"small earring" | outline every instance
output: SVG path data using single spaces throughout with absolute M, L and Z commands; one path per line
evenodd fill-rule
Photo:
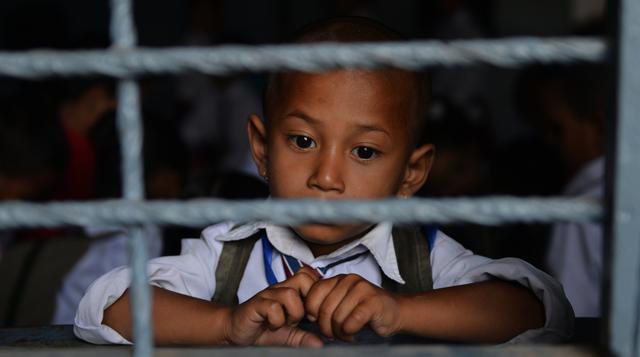
M 261 176 L 267 183 L 269 180 L 269 178 L 267 174 L 265 173 L 267 172 L 263 172 L 262 171 Z

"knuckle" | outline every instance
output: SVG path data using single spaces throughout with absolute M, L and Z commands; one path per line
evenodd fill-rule
M 263 299 L 270 295 L 272 292 L 272 288 L 268 288 L 266 289 L 261 291 L 256 294 L 252 299 L 253 300 L 258 300 Z
M 359 279 L 355 281 L 354 286 L 354 288 L 363 289 L 369 289 L 371 286 L 371 284 L 366 280 L 360 277 L 359 278 Z
M 301 310 L 295 309 L 291 311 L 288 311 L 288 313 L 291 319 L 296 320 L 301 320 L 304 316 L 304 310 Z
M 296 289 L 289 287 L 283 287 L 281 293 L 285 298 L 289 298 L 289 299 L 298 297 L 298 293 Z
M 297 275 L 305 275 L 313 272 L 313 269 L 308 266 L 303 266 L 301 269 L 300 268 L 296 274 Z
M 255 296 L 255 297 L 248 301 L 248 303 L 256 304 L 260 304 L 261 305 L 270 299 L 267 298 L 263 295 L 257 295 L 259 296 Z
M 303 266 L 294 276 L 294 278 L 308 280 L 315 280 L 313 279 L 316 275 L 316 272 L 311 268 L 307 266 Z
M 322 305 L 318 310 L 318 313 L 320 317 L 324 317 L 329 315 L 331 312 L 331 311 L 326 305 Z
M 346 278 L 348 274 L 338 274 L 332 277 L 332 278 L 321 280 L 321 282 L 340 281 L 341 281 Z
M 293 288 L 289 287 L 282 287 L 277 290 L 277 291 L 274 298 L 278 300 L 283 303 L 290 303 L 294 302 L 298 299 L 300 298 L 297 290 Z
M 268 301 L 267 304 L 268 304 L 267 307 L 269 311 L 274 311 L 274 312 L 279 310 L 280 306 L 280 305 L 278 302 L 274 301 Z
M 307 294 L 309 295 L 316 294 L 320 293 L 320 292 L 324 291 L 324 289 L 331 284 L 331 282 L 327 280 L 319 280 L 312 284 Z
M 365 304 L 372 306 L 383 306 L 383 304 L 385 301 L 385 296 L 381 295 L 372 295 L 364 299 Z
M 344 278 L 346 280 L 355 282 L 359 281 L 363 281 L 362 277 L 356 274 L 350 273 L 351 274 L 346 274 Z
M 373 310 L 378 306 L 382 306 L 383 301 L 381 301 L 380 296 L 374 295 L 365 297 L 361 300 L 360 307 L 366 311 Z
M 387 337 L 391 335 L 392 335 L 392 331 L 389 327 L 385 326 L 381 326 L 374 329 L 374 330 L 379 336 L 383 337 Z
M 355 322 L 359 324 L 362 324 L 367 322 L 367 318 L 368 314 L 366 309 L 363 307 L 357 307 L 353 312 L 351 316 L 351 319 Z

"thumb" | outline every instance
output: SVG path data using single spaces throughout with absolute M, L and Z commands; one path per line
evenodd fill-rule
M 323 341 L 316 335 L 310 332 L 302 330 L 298 328 L 291 328 L 291 331 L 287 340 L 286 345 L 292 347 L 307 347 L 316 348 L 323 347 Z
M 296 347 L 322 347 L 323 343 L 321 339 L 313 333 L 294 327 L 283 327 L 274 331 L 266 330 L 262 336 L 255 343 L 259 345 L 283 346 Z

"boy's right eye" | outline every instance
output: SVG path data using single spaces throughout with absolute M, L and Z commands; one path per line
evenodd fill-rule
M 289 137 L 289 139 L 296 147 L 302 149 L 306 149 L 315 148 L 316 144 L 314 140 L 307 136 L 301 135 L 293 135 Z

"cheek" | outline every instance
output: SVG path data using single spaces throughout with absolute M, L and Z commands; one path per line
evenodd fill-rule
M 270 192 L 273 197 L 279 197 L 283 198 L 292 197 L 297 197 L 302 195 L 301 191 L 306 183 L 306 178 L 305 174 L 308 170 L 307 165 L 300 155 L 295 155 L 288 149 L 277 145 L 269 148 L 268 172 Z
M 396 195 L 400 187 L 403 171 L 400 166 L 392 159 L 387 161 L 378 163 L 377 165 L 363 165 L 355 163 L 348 172 L 345 178 L 348 181 L 347 190 L 350 196 L 360 198 L 383 198 Z

